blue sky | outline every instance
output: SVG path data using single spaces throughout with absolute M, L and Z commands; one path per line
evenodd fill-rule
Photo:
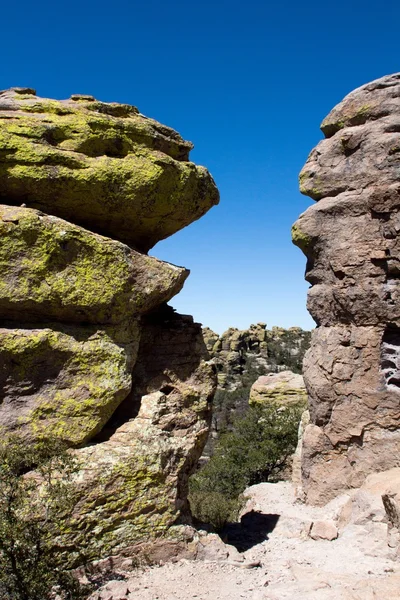
M 400 70 L 399 32 L 400 4 L 397 0 L 340 0 L 330 3 L 312 0 L 279 2 L 207 0 L 201 2 L 148 0 L 78 1 L 20 0 L 17 5 L 10 2 L 2 4 L 2 59 L 0 69 L 0 89 L 18 85 L 35 87 L 39 95 L 64 99 L 74 93 L 89 93 L 101 100 L 125 102 L 138 106 L 141 112 L 171 126 L 196 144 L 190 158 L 210 169 L 221 192 L 221 203 L 202 219 L 152 249 L 154 256 L 191 268 L 191 274 L 182 293 L 171 302 L 175 308 L 221 333 L 229 326 L 245 328 L 252 322 L 263 321 L 271 325 L 313 327 L 313 323 L 305 308 L 307 284 L 303 280 L 305 257 L 290 243 L 290 226 L 313 201 L 298 194 L 297 176 L 311 149 L 322 138 L 318 125 L 333 106 L 349 91 L 371 80 Z

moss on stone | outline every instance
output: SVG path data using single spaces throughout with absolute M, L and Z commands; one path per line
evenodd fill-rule
M 129 342 L 119 340 L 118 330 L 111 328 L 100 330 L 94 328 L 54 327 L 35 329 L 0 329 L 0 359 L 7 381 L 5 395 L 8 399 L 0 411 L 0 426 L 11 431 L 17 427 L 21 435 L 31 437 L 46 434 L 66 440 L 69 444 L 76 445 L 82 444 L 98 432 L 131 389 L 131 372 L 137 352 L 139 337 L 138 326 L 133 323 L 127 326 Z
M 20 104 L 20 111 L 0 115 L 0 197 L 5 203 L 19 199 L 27 205 L 61 217 L 126 242 L 142 250 L 147 250 L 159 240 L 170 235 L 200 217 L 219 200 L 218 192 L 210 175 L 205 169 L 187 161 L 187 155 L 191 145 L 180 138 L 176 132 L 140 115 L 133 106 L 93 102 L 62 102 L 32 97 L 24 100 L 17 96 L 12 99 Z
M 312 242 L 312 238 L 301 230 L 299 223 L 295 223 L 292 227 L 291 232 L 292 242 L 302 250 L 305 255 L 309 252 Z
M 57 319 L 65 321 L 97 323 L 117 323 L 148 310 L 169 299 L 180 290 L 187 275 L 187 271 L 133 251 L 122 244 L 100 236 L 56 218 L 43 215 L 33 209 L 0 206 L 0 308 L 4 317 L 19 317 L 22 310 L 26 318 L 30 315 L 44 319 Z

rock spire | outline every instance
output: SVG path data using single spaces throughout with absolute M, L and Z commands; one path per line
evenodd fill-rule
M 309 503 L 323 504 L 347 488 L 359 487 L 369 473 L 386 470 L 400 465 L 400 124 L 400 73 L 374 81 L 355 90 L 330 112 L 321 125 L 325 137 L 311 153 L 300 175 L 300 190 L 318 202 L 299 217 L 293 228 L 293 240 L 307 256 L 306 279 L 311 285 L 308 295 L 308 308 L 317 324 L 304 364 L 304 377 L 309 396 L 311 421 L 304 433 L 302 460 L 303 488 Z

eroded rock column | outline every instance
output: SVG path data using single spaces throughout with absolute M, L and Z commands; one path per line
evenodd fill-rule
M 293 227 L 293 240 L 307 256 L 306 279 L 311 285 L 308 295 L 308 308 L 317 324 L 304 364 L 304 376 L 309 398 L 311 421 L 304 433 L 302 459 L 303 487 L 308 503 L 323 504 L 345 489 L 361 486 L 367 474 L 400 465 L 400 239 L 400 73 L 379 79 L 352 92 L 324 120 L 321 127 L 325 137 L 311 153 L 300 175 L 300 190 L 318 202 L 302 215 Z

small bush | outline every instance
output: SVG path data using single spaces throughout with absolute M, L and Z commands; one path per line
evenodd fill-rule
M 77 463 L 60 442 L 43 439 L 33 444 L 26 444 L 16 436 L 12 436 L 0 442 L 0 600 L 47 600 L 53 598 L 55 593 L 62 599 L 71 600 L 86 597 L 86 592 L 70 574 L 54 558 L 54 543 L 62 531 L 62 525 L 72 506 L 72 490 L 71 479 L 78 467 Z
M 273 404 L 251 406 L 244 417 L 235 421 L 232 431 L 221 436 L 213 456 L 203 468 L 191 478 L 189 500 L 194 517 L 201 521 L 210 523 L 219 531 L 227 522 L 236 520 L 244 502 L 242 494 L 247 486 L 262 482 L 278 480 L 297 444 L 298 426 L 304 407 L 299 405 L 283 407 Z
M 230 498 L 221 493 L 217 492 L 202 490 L 201 488 L 196 490 L 195 485 L 192 484 L 190 495 L 190 504 L 193 515 L 201 522 L 210 524 L 218 531 L 222 529 L 227 522 L 235 522 L 238 518 L 240 512 L 244 504 L 244 500 L 241 496 L 237 498 Z

